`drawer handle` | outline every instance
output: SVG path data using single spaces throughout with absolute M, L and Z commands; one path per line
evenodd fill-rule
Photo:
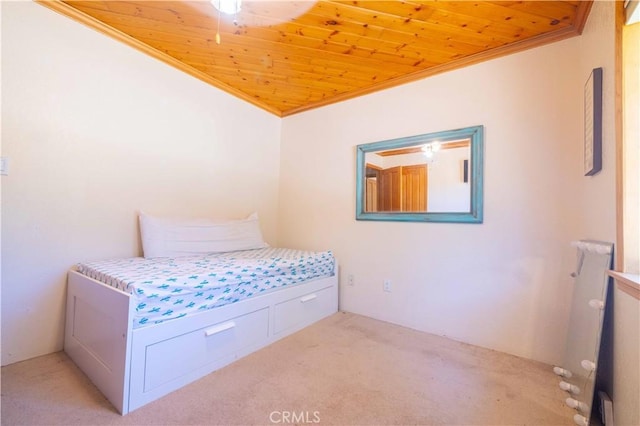
M 208 337 L 212 335 L 217 334 L 235 327 L 236 326 L 235 322 L 231 321 L 208 329 L 204 331 L 205 337 Z
M 317 298 L 317 296 L 316 294 L 313 294 L 305 296 L 300 299 L 300 302 L 304 303 L 312 300 Z

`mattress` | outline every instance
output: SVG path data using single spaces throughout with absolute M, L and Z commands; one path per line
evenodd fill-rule
M 260 249 L 171 258 L 123 258 L 81 263 L 77 265 L 78 272 L 130 294 L 136 299 L 136 312 L 133 327 L 137 328 L 176 319 L 198 312 L 237 302 L 247 298 L 280 288 L 300 284 L 316 278 L 334 276 L 335 260 L 331 251 L 316 252 L 271 247 Z

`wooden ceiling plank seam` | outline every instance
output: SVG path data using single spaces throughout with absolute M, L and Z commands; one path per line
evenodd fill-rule
M 492 0 L 479 2 L 463 2 L 459 1 L 451 2 L 447 2 L 440 10 L 456 11 L 460 13 L 474 15 L 479 11 L 481 16 L 499 17 L 501 21 L 521 21 L 535 27 L 540 20 L 544 24 L 551 24 L 552 21 L 556 20 L 560 22 L 568 21 L 576 14 L 576 6 L 565 1 L 542 1 L 538 0 L 528 1 L 493 1 Z M 486 7 L 486 11 L 481 9 Z M 531 7 L 535 5 L 535 9 Z
M 250 67 L 246 67 L 246 62 L 243 61 L 244 66 L 243 71 L 250 73 L 270 76 L 275 75 L 281 75 L 284 77 L 305 77 L 310 85 L 315 81 L 322 81 L 322 78 L 327 78 L 334 82 L 343 86 L 347 86 L 360 87 L 371 83 L 371 71 L 367 74 L 352 72 L 345 76 L 346 71 L 334 70 L 330 70 L 325 68 L 315 71 L 308 71 L 300 69 L 286 70 L 289 73 L 281 72 L 288 65 L 286 64 L 279 68 L 267 69 L 261 68 L 262 63 L 253 63 Z M 230 70 L 238 70 L 239 68 L 233 64 L 224 64 L 222 63 L 212 64 L 204 62 L 189 62 L 190 65 L 197 69 L 203 70 L 204 68 L 211 69 L 222 68 Z M 384 80 L 396 77 L 402 73 L 377 73 L 378 80 Z M 172 55 L 180 60 L 182 58 Z
M 443 43 L 448 45 L 454 42 L 461 48 L 476 51 L 484 45 L 478 41 L 478 37 L 464 37 L 457 33 L 458 40 L 452 40 L 451 33 L 443 31 L 442 28 L 432 24 L 426 23 L 418 27 L 411 28 L 414 24 L 408 23 L 405 28 L 400 29 L 393 26 L 384 26 L 383 23 L 379 24 L 368 24 L 365 28 L 364 24 L 344 19 L 336 22 L 332 28 L 339 32 L 346 32 L 371 38 L 383 38 L 401 43 L 405 43 L 409 40 L 413 40 L 417 37 L 427 38 L 434 43 Z M 307 22 L 309 14 L 298 18 L 297 22 Z M 427 37 L 427 31 L 430 31 Z
M 274 87 L 265 87 L 261 88 L 258 88 L 253 95 L 255 99 L 259 99 L 273 106 L 280 105 L 286 105 L 288 109 L 293 109 L 301 107 L 310 103 L 325 102 L 329 101 L 334 95 L 325 93 L 311 93 L 304 96 L 299 96 L 293 95 L 291 90 L 285 87 L 281 90 Z
M 537 16 L 551 20 L 556 19 L 560 16 L 575 15 L 579 4 L 578 2 L 574 2 L 564 1 L 560 2 L 556 1 L 541 1 L 537 2 L 527 1 L 524 2 L 520 1 L 495 1 L 489 0 L 485 3 L 495 5 L 499 7 L 507 7 L 513 10 L 519 10 L 532 15 Z M 531 7 L 535 5 L 535 11 L 531 11 Z
M 434 13 L 438 13 L 438 9 L 428 8 L 434 11 L 430 13 L 426 12 L 420 13 L 423 9 L 416 11 L 416 5 L 424 6 L 424 3 L 417 3 L 403 2 L 402 5 L 406 11 L 402 14 L 393 13 L 390 9 L 395 7 L 397 11 L 402 6 L 379 7 L 375 8 L 371 6 L 371 2 L 357 3 L 361 8 L 365 8 L 380 13 L 384 13 L 406 21 L 410 20 L 420 25 L 429 27 L 429 32 L 440 30 L 446 37 L 450 36 L 452 31 L 455 31 L 457 37 L 462 37 L 458 32 L 468 33 L 464 40 L 475 40 L 480 37 L 488 39 L 485 43 L 494 39 L 507 43 L 513 40 L 513 35 L 515 24 L 510 24 L 498 23 L 474 16 L 464 15 L 466 21 L 470 22 L 477 21 L 483 22 L 478 26 L 484 28 L 480 33 L 474 26 L 464 25 L 454 25 L 437 16 L 434 17 Z M 492 23 L 491 30 L 487 32 L 485 26 Z M 376 4 L 387 4 L 390 2 L 373 2 Z M 427 13 L 428 17 L 422 17 Z M 440 6 L 444 3 L 438 3 Z
M 544 32 L 554 31 L 568 24 L 560 22 L 554 25 L 539 24 L 533 25 L 527 25 L 523 24 L 522 20 L 509 21 L 508 25 L 504 23 L 494 21 L 486 24 L 468 24 L 474 22 L 475 18 L 466 14 L 453 11 L 445 13 L 442 12 L 438 18 L 439 25 L 450 27 L 455 26 L 451 22 L 459 23 L 456 27 L 462 27 L 466 30 L 477 34 L 481 33 L 504 40 L 506 39 L 512 41 L 514 37 L 524 38 Z
M 313 58 L 308 58 L 306 63 L 310 65 L 335 64 L 335 68 L 340 68 L 347 69 L 355 67 L 363 70 L 368 69 L 376 71 L 376 75 L 382 75 L 389 70 L 396 72 L 400 72 L 405 73 L 409 71 L 413 71 L 417 68 L 400 64 L 396 64 L 366 61 L 367 66 L 351 64 L 343 61 L 328 61 L 318 56 Z M 228 57 L 212 58 L 218 63 L 234 62 L 230 56 L 248 55 L 258 56 L 261 52 L 264 58 L 264 51 L 257 49 L 242 50 L 237 52 L 230 49 Z M 184 52 L 172 49 L 172 45 L 166 44 L 162 47 L 157 49 L 173 57 L 177 56 L 184 55 Z M 269 60 L 281 59 L 285 63 L 292 55 L 281 54 L 277 52 L 269 52 Z M 145 41 L 145 37 L 140 37 L 140 41 Z M 299 63 L 304 65 L 304 62 Z
M 254 84 L 253 96 L 257 95 L 265 98 L 265 102 L 271 103 L 279 101 L 287 100 L 289 104 L 296 102 L 300 104 L 305 104 L 313 99 L 329 99 L 337 95 L 348 92 L 334 89 L 330 90 L 320 90 L 308 91 L 294 90 L 297 88 L 302 88 L 305 86 L 297 86 L 293 83 L 289 85 L 285 84 L 277 84 L 265 82 L 264 84 Z M 244 80 L 229 76 L 228 81 L 235 81 L 244 83 Z
M 347 84 L 341 83 L 328 76 L 321 79 L 310 77 L 298 76 L 285 76 L 269 75 L 262 77 L 265 81 L 280 83 L 282 83 L 291 87 L 297 87 L 304 88 L 309 92 L 315 91 L 324 93 L 329 92 L 341 93 L 357 89 L 363 86 L 351 83 Z
M 237 73 L 242 72 L 253 75 L 276 76 L 272 78 L 278 78 L 279 73 L 284 78 L 306 77 L 308 84 L 319 81 L 331 80 L 342 86 L 349 87 L 359 87 L 363 83 L 370 84 L 372 79 L 363 77 L 370 74 L 360 73 L 359 78 L 343 77 L 345 71 L 333 70 L 333 72 L 326 72 L 326 67 L 322 67 L 322 72 L 312 72 L 300 70 L 294 70 L 287 74 L 280 73 L 278 69 L 272 68 L 265 68 L 263 63 L 259 59 L 251 58 L 252 62 L 250 63 L 241 58 L 244 67 L 241 70 L 235 63 L 219 61 L 213 63 L 193 61 L 193 57 L 183 58 L 177 53 L 168 51 L 167 54 L 197 69 L 223 69 Z M 391 78 L 400 73 L 386 73 L 379 73 L 380 78 Z M 250 66 L 247 69 L 248 62 Z M 354 81 L 359 84 L 353 84 Z M 355 75 L 355 72 L 350 73 Z
M 316 73 L 328 73 L 337 76 L 341 76 L 345 74 L 349 74 L 349 80 L 355 77 L 356 81 L 371 81 L 371 76 L 373 72 L 386 78 L 397 75 L 400 72 L 389 72 L 388 70 L 376 69 L 369 67 L 358 67 L 350 66 L 349 69 L 345 69 L 344 64 L 335 65 L 330 62 L 322 62 L 322 64 L 310 63 L 307 57 L 306 62 L 294 62 L 289 59 L 283 60 L 272 57 L 269 59 L 275 64 L 280 64 L 265 68 L 263 60 L 252 55 L 234 54 L 233 58 L 215 59 L 192 53 L 189 54 L 189 58 L 183 57 L 181 52 L 167 50 L 166 53 L 175 58 L 182 61 L 190 60 L 195 63 L 207 66 L 217 66 L 228 65 L 229 60 L 237 66 L 236 61 L 241 62 L 245 68 L 248 64 L 255 71 L 272 73 L 276 70 L 286 70 L 291 68 L 295 71 L 302 71 L 310 69 Z
M 327 37 L 330 40 L 342 39 L 344 44 L 357 45 L 363 45 L 362 41 L 367 41 L 369 45 L 391 44 L 390 48 L 397 52 L 401 51 L 405 53 L 417 52 L 421 55 L 430 52 L 430 49 L 421 47 L 417 42 L 420 37 L 412 33 L 394 30 L 373 25 L 363 28 L 351 26 L 345 29 L 345 25 L 336 24 L 336 29 Z M 476 39 L 464 39 L 467 50 L 472 48 L 475 50 L 486 47 L 487 42 L 495 42 L 494 40 L 480 41 Z M 444 36 L 437 39 L 430 38 L 430 46 L 435 46 L 439 44 L 441 52 L 451 41 Z M 302 30 L 304 35 L 309 36 L 309 30 Z M 381 50 L 381 47 L 375 47 L 376 50 Z M 308 28 L 314 28 L 307 25 Z M 293 34 L 288 31 L 287 34 Z
M 246 40 L 252 43 L 235 43 L 233 40 L 227 39 L 226 44 L 227 53 L 231 53 L 230 48 L 236 46 L 244 52 L 257 51 L 263 52 L 267 51 L 273 55 L 279 53 L 286 55 L 286 51 L 297 52 L 302 51 L 311 55 L 309 57 L 317 56 L 318 52 L 312 49 L 298 46 L 290 46 L 286 50 L 284 44 L 281 48 L 277 49 L 270 44 L 258 39 Z M 414 62 L 396 58 L 382 54 L 369 55 L 368 53 L 355 49 L 350 56 L 360 61 L 364 61 L 374 66 L 384 67 L 393 64 L 395 67 L 404 69 L 407 73 L 415 70 Z M 344 59 L 349 56 L 341 53 L 328 51 L 322 51 L 327 57 L 343 63 Z M 138 35 L 134 36 L 148 44 L 156 49 L 163 50 L 161 46 L 157 45 L 154 40 Z M 163 46 L 176 46 L 175 50 L 179 50 L 180 43 L 163 42 Z M 194 39 L 189 42 L 192 48 L 198 46 L 198 40 Z M 248 44 L 252 45 L 250 49 L 245 47 Z
M 396 54 L 401 49 L 406 58 L 410 58 L 415 61 L 425 62 L 425 54 L 436 52 L 450 53 L 444 48 L 438 49 L 432 46 L 428 50 L 402 42 L 395 42 L 391 43 L 387 40 L 378 40 L 342 32 L 341 35 L 347 35 L 358 38 L 358 40 L 350 40 L 342 42 L 336 42 L 335 38 L 326 39 L 318 37 L 312 36 L 307 32 L 303 35 L 288 33 L 283 34 L 280 30 L 271 30 L 265 29 L 258 32 L 261 34 L 256 34 L 255 28 L 241 36 L 247 36 L 259 39 L 268 38 L 261 35 L 269 36 L 269 31 L 274 35 L 278 35 L 274 38 L 268 37 L 275 43 L 285 44 L 288 48 L 292 43 L 287 43 L 280 38 L 288 38 L 291 42 L 304 39 L 315 39 L 318 45 L 312 46 L 297 42 L 292 44 L 302 47 L 312 48 L 320 50 L 328 50 L 325 46 L 332 45 L 341 46 L 342 49 L 347 50 L 356 44 L 360 49 L 387 54 Z M 373 42 L 370 46 L 365 45 L 361 42 L 369 40 Z M 230 37 L 234 37 L 235 35 L 226 36 L 225 34 L 221 33 L 225 38 Z M 390 47 L 380 47 L 381 43 Z
M 209 36 L 192 34 L 173 32 L 169 29 L 152 29 L 148 27 L 140 28 L 132 24 L 118 22 L 117 28 L 133 37 L 138 37 L 142 33 L 146 34 L 145 38 L 149 40 L 168 41 L 175 39 L 178 35 L 188 41 L 192 40 L 197 41 L 208 48 L 214 47 L 213 42 L 215 44 L 214 35 Z M 407 56 L 407 62 L 414 61 L 414 63 L 418 61 L 424 62 L 423 52 L 417 52 L 415 55 Z M 320 40 L 317 43 L 317 47 L 300 45 L 300 43 L 295 43 L 296 46 L 309 48 L 317 50 L 326 50 L 328 49 L 320 49 L 328 45 Z M 236 38 L 236 34 L 226 34 L 221 32 L 221 37 L 226 43 Z M 351 48 L 351 45 L 343 44 L 331 42 L 342 50 Z M 283 45 L 287 48 L 292 45 L 278 40 L 279 41 L 266 41 L 277 45 Z M 380 50 L 380 53 L 390 55 L 398 49 L 390 49 L 388 50 Z M 256 38 L 260 40 L 264 42 L 263 38 Z M 361 49 L 368 50 L 370 49 L 365 47 Z M 194 44 L 187 43 L 191 46 Z M 223 45 L 220 50 L 224 49 Z M 102 13 L 99 17 L 103 17 Z M 112 20 L 112 25 L 115 25 Z M 373 54 L 373 49 L 370 50 Z M 407 54 L 407 51 L 402 52 Z
M 369 22 L 355 21 L 346 18 L 340 21 L 336 20 L 332 27 L 332 31 L 346 32 L 350 34 L 373 39 L 378 39 L 382 30 L 390 30 L 401 35 L 403 39 L 415 37 L 416 32 L 412 28 L 406 29 L 405 20 L 401 27 L 386 27 L 382 24 L 378 25 Z M 318 24 L 330 25 L 326 23 L 329 18 L 324 15 L 314 15 L 320 18 L 316 21 L 305 20 L 302 18 L 313 16 L 313 12 L 290 22 L 277 26 L 280 27 L 289 27 L 300 28 L 300 31 L 304 31 L 309 28 L 317 28 Z M 414 23 L 423 31 L 425 26 L 430 26 L 429 30 L 432 32 L 431 39 L 439 39 L 432 34 L 438 35 L 440 41 L 446 41 L 451 35 L 450 30 L 443 30 L 440 28 L 451 28 L 459 32 L 460 28 L 452 26 L 436 25 L 427 21 L 415 21 Z M 489 39 L 493 36 L 475 32 L 468 37 L 463 39 L 469 43 L 481 45 L 484 42 L 477 42 L 478 38 L 485 38 Z M 509 42 L 511 38 L 501 34 L 495 36 L 505 42 Z M 378 33 L 374 34 L 369 34 L 373 29 L 377 29 Z M 349 30 L 344 30 L 345 24 L 349 24 Z M 336 28 L 342 28 L 338 31 Z M 419 29 L 415 26 L 414 29 Z
M 552 31 L 557 28 L 562 28 L 571 25 L 571 19 L 575 14 L 575 10 L 571 10 L 569 14 L 564 14 L 558 18 L 549 18 L 545 16 L 535 15 L 522 10 L 506 7 L 503 5 L 483 2 L 478 4 L 479 13 L 497 13 L 498 8 L 503 9 L 502 19 L 517 23 L 521 27 L 523 32 L 519 37 L 528 37 L 535 33 L 539 33 L 538 29 L 542 26 L 546 27 L 545 32 Z M 459 11 L 456 13 L 467 14 L 468 5 L 463 5 L 456 3 L 457 7 L 453 10 Z M 486 7 L 488 11 L 479 10 Z M 462 13 L 459 9 L 463 9 Z M 545 2 L 541 2 L 543 5 Z
M 218 76 L 222 75 L 238 77 L 244 77 L 249 81 L 253 81 L 260 85 L 267 83 L 271 84 L 280 83 L 304 87 L 309 91 L 317 90 L 319 88 L 327 88 L 319 91 L 324 92 L 334 87 L 338 87 L 338 92 L 342 92 L 359 88 L 362 86 L 351 83 L 344 83 L 335 78 L 328 76 L 318 79 L 316 75 L 307 78 L 303 78 L 299 75 L 286 76 L 270 74 L 258 74 L 249 72 L 235 68 L 223 67 L 216 67 L 210 72 Z
M 333 75 L 342 76 L 356 81 L 367 82 L 371 82 L 371 68 L 367 68 L 365 72 L 351 67 L 346 71 L 344 67 L 340 68 L 331 67 L 324 65 L 305 64 L 305 69 L 310 65 L 310 72 L 315 73 L 327 73 Z M 277 63 L 279 67 L 287 67 L 298 71 L 304 71 L 299 63 L 283 62 L 278 60 L 274 60 L 274 64 Z M 384 70 L 376 69 L 376 73 L 383 76 L 382 78 L 390 78 L 396 75 L 398 73 L 392 72 L 388 72 Z M 275 64 L 273 68 L 277 68 Z
M 318 48 L 322 48 L 323 45 L 330 44 L 334 44 L 342 46 L 346 50 L 355 45 L 361 48 L 373 51 L 377 51 L 385 53 L 396 54 L 399 50 L 407 47 L 407 40 L 395 40 L 375 38 L 349 32 L 343 31 L 337 33 L 330 29 L 317 28 L 306 26 L 303 29 L 297 30 L 293 28 L 303 28 L 297 25 L 295 26 L 288 25 L 285 27 L 280 27 L 277 29 L 258 29 L 254 28 L 246 29 L 241 29 L 241 34 L 245 34 L 254 37 L 261 37 L 259 33 L 267 33 L 271 31 L 278 35 L 276 39 L 288 39 L 294 42 L 299 37 L 316 40 Z M 424 53 L 428 50 L 417 47 L 414 49 L 406 49 L 402 52 L 416 60 L 424 58 Z
M 580 34 L 592 5 L 593 0 L 566 1 L 559 1 L 555 0 L 547 1 L 540 1 L 536 0 L 530 1 L 519 1 L 507 2 L 501 0 L 495 1 L 474 2 L 480 4 L 485 7 L 492 4 L 498 7 L 507 7 L 508 4 L 512 4 L 509 10 L 519 9 L 521 8 L 527 10 L 524 14 L 534 17 L 541 17 L 553 21 L 554 19 L 559 21 L 557 25 L 563 25 L 565 20 L 569 22 L 565 26 L 573 28 Z M 554 13 L 542 14 L 540 4 L 548 8 L 554 8 L 558 11 Z M 458 8 L 461 5 L 465 6 L 466 1 L 460 2 L 446 2 L 447 4 L 451 3 L 456 4 Z M 536 5 L 535 13 L 527 11 L 534 5 Z
M 290 89 L 303 89 L 304 93 L 320 93 L 333 95 L 347 92 L 359 89 L 366 86 L 365 84 L 340 84 L 340 82 L 330 78 L 326 78 L 322 80 L 297 76 L 257 75 L 223 67 L 218 67 L 214 70 L 210 70 L 205 67 L 201 70 L 212 74 L 222 81 L 228 84 L 232 84 L 232 80 L 239 82 L 244 82 L 244 85 L 251 87 L 251 92 L 254 93 L 257 87 L 264 86 L 278 86 L 287 87 Z
M 280 56 L 276 53 L 267 54 L 270 61 L 281 63 L 287 63 L 293 65 L 329 68 L 337 71 L 346 72 L 352 71 L 363 76 L 368 74 L 371 77 L 371 69 L 380 75 L 390 74 L 389 67 L 383 69 L 358 65 L 349 65 L 349 68 L 345 68 L 347 64 L 343 62 L 327 61 L 320 58 L 311 58 L 301 57 L 298 61 L 295 55 Z M 206 55 L 201 55 L 191 52 L 190 56 L 204 64 L 210 65 L 214 65 L 222 63 L 234 62 L 238 60 L 242 61 L 246 57 L 256 57 L 258 56 L 250 53 L 242 53 L 234 52 L 232 57 L 216 58 L 212 58 Z M 164 52 L 181 60 L 186 60 L 181 56 L 184 53 L 167 49 Z M 402 70 L 390 72 L 396 74 L 402 72 Z M 207 63 L 208 59 L 212 63 Z
M 253 96 L 257 95 L 260 96 L 275 96 L 279 91 L 279 96 L 272 98 L 274 102 L 279 100 L 281 101 L 285 99 L 290 103 L 292 102 L 296 102 L 303 104 L 309 101 L 309 99 L 323 99 L 329 96 L 334 96 L 333 91 L 325 91 L 317 90 L 306 92 L 291 90 L 291 87 L 287 85 L 271 83 L 263 83 L 265 84 L 255 85 Z M 228 76 L 230 81 L 244 82 L 244 80 L 237 76 Z M 271 99 L 268 100 L 271 104 Z

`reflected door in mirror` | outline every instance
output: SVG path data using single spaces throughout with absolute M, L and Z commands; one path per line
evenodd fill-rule
M 378 192 L 377 177 L 368 177 L 366 180 L 366 212 L 374 212 L 378 211 L 377 202 L 378 196 Z
M 427 212 L 427 166 L 423 164 L 407 166 L 399 166 L 383 169 L 371 165 L 367 165 L 366 200 L 366 212 Z
M 378 200 L 378 207 L 379 211 L 401 211 L 401 167 L 394 167 L 392 168 L 379 171 Z
M 427 212 L 427 165 L 415 165 L 402 167 L 401 191 L 402 195 L 402 211 L 409 212 Z

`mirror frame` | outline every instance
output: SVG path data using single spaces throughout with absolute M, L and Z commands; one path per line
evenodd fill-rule
M 483 223 L 483 181 L 484 127 L 481 125 L 458 129 L 425 134 L 357 145 L 356 166 L 356 220 L 389 221 L 420 222 L 471 223 Z M 470 183 L 470 212 L 365 212 L 366 187 L 365 183 L 366 167 L 365 157 L 367 153 L 386 150 L 405 148 L 437 141 L 444 143 L 462 139 L 470 139 L 470 161 L 471 171 L 469 175 Z

